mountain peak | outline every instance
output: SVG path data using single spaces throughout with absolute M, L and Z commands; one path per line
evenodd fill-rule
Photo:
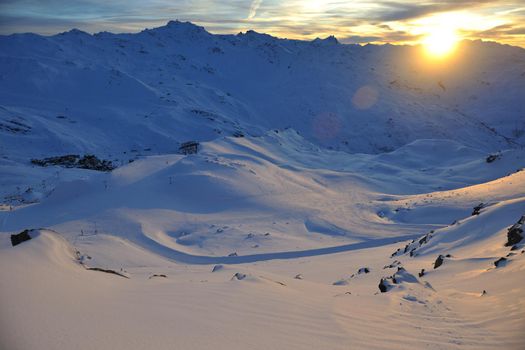
M 163 27 L 172 30 L 180 30 L 196 32 L 204 32 L 208 33 L 205 29 L 204 27 L 200 26 L 188 21 L 171 20 Z
M 74 29 L 57 34 L 60 35 L 66 35 L 83 36 L 90 36 L 90 34 L 86 32 L 76 28 L 72 28 Z
M 276 38 L 268 34 L 264 33 L 260 33 L 256 31 L 252 30 L 249 30 L 244 33 L 241 32 L 237 34 L 237 36 L 243 38 L 243 37 L 253 41 L 254 40 L 258 40 L 267 41 L 276 39 Z
M 331 35 L 323 39 L 319 38 L 318 38 L 315 39 L 311 42 L 318 45 L 338 45 L 339 43 L 339 42 L 335 36 Z

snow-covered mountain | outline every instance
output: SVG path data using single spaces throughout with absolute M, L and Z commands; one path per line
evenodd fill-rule
M 437 68 L 423 59 L 419 48 L 405 46 L 341 45 L 334 37 L 310 42 L 280 39 L 250 31 L 236 35 L 213 35 L 190 23 L 170 22 L 165 26 L 133 34 L 98 33 L 93 36 L 75 29 L 49 38 L 27 33 L 0 37 L 0 89 L 2 153 L 20 156 L 86 152 L 109 155 L 117 159 L 125 158 L 124 151 L 151 149 L 151 153 L 164 153 L 176 150 L 176 144 L 190 139 L 205 141 L 239 132 L 256 136 L 272 129 L 294 128 L 307 139 L 321 145 L 353 152 L 377 153 L 394 149 L 418 139 L 446 138 L 491 151 L 523 145 L 525 141 L 525 78 L 525 49 L 489 43 L 464 42 L 456 58 Z
M 76 30 L 48 37 L 21 33 L 0 38 L 0 348 L 17 349 L 210 349 L 495 349 L 521 349 L 525 316 L 525 240 L 521 240 L 525 218 L 525 49 L 490 43 L 465 41 L 446 64 L 423 59 L 419 47 L 342 45 L 333 37 L 310 42 L 280 39 L 250 31 L 236 35 L 214 35 L 193 24 L 176 22 L 136 34 L 86 33 Z M 196 140 L 197 153 L 180 145 Z

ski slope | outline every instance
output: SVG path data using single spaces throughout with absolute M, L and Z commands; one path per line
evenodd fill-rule
M 418 47 L 341 45 L 332 37 L 309 42 L 281 39 L 253 32 L 218 36 L 190 23 L 170 22 L 165 26 L 135 34 L 85 33 L 75 30 L 49 37 L 21 34 L 0 37 L 0 348 L 13 349 L 320 349 L 521 349 L 525 335 L 525 240 L 506 247 L 508 229 L 525 216 L 525 79 L 525 50 L 493 43 L 463 42 L 455 62 L 447 68 L 425 65 L 418 57 Z M 117 169 L 107 172 L 59 166 L 39 167 L 30 160 L 68 154 L 91 154 L 113 162 Z M 180 154 L 179 145 L 191 139 L 200 142 L 197 154 Z M 31 239 L 13 247 L 9 236 L 28 229 Z M 442 265 L 433 268 L 441 254 Z M 383 280 L 388 291 L 379 291 Z

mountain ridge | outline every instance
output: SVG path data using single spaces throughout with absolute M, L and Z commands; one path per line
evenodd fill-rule
M 2 77 L 0 105 L 16 114 L 17 106 L 38 106 L 41 112 L 29 111 L 31 120 L 65 114 L 66 110 L 79 109 L 78 114 L 101 115 L 106 119 L 120 118 L 112 111 L 116 107 L 126 109 L 129 103 L 141 105 L 143 115 L 154 113 L 168 115 L 168 124 L 182 124 L 188 138 L 206 140 L 232 133 L 237 129 L 258 134 L 267 130 L 291 127 L 322 146 L 353 152 L 376 153 L 394 149 L 417 139 L 442 137 L 458 140 L 479 147 L 485 143 L 487 151 L 523 145 L 525 124 L 521 117 L 525 107 L 518 95 L 498 93 L 506 103 L 490 104 L 495 98 L 493 90 L 518 91 L 525 87 L 519 73 L 525 74 L 525 49 L 472 42 L 461 52 L 464 61 L 451 59 L 451 68 L 436 72 L 423 64 L 417 47 L 393 46 L 325 45 L 337 43 L 335 37 L 307 42 L 277 38 L 253 32 L 236 35 L 215 35 L 192 23 L 171 21 L 167 25 L 133 34 L 87 33 L 75 30 L 47 37 L 17 35 L 0 37 L 2 68 L 0 73 Z M 72 95 L 89 103 L 71 103 L 67 93 L 60 95 L 61 86 L 67 86 L 70 79 L 85 81 L 86 92 L 80 84 Z M 219 117 L 205 126 L 192 120 L 192 110 L 201 110 Z M 155 131 L 155 125 L 146 125 L 153 133 L 169 142 L 181 142 L 185 140 L 173 126 L 169 126 L 174 135 L 171 140 Z M 109 101 L 103 98 L 104 94 L 123 96 L 121 102 Z M 476 56 L 480 67 L 474 69 L 467 62 Z M 493 71 L 502 64 L 507 71 L 496 76 Z M 14 72 L 23 69 L 33 72 L 18 77 Z M 456 70 L 464 70 L 465 81 L 459 80 Z M 485 70 L 486 80 L 479 79 L 480 70 Z M 135 85 L 139 89 L 134 92 L 127 91 L 127 87 Z M 42 99 L 50 100 L 49 107 L 41 104 Z M 95 106 L 102 104 L 109 105 L 103 111 Z M 101 149 L 88 148 L 90 152 L 101 153 Z M 121 121 L 124 125 L 130 122 L 129 118 Z M 467 100 L 463 107 L 458 100 Z M 475 75 L 478 81 L 469 81 Z M 203 134 L 195 129 L 207 130 Z

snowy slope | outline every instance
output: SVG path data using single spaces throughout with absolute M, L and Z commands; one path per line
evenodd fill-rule
M 450 139 L 491 151 L 524 145 L 525 107 L 523 100 L 525 65 L 525 51 L 519 48 L 476 42 L 463 42 L 461 53 L 445 68 L 423 63 L 419 49 L 413 47 L 340 45 L 334 38 L 309 42 L 279 39 L 254 32 L 236 35 L 213 35 L 190 23 L 170 22 L 166 26 L 132 34 L 101 33 L 92 35 L 75 30 L 49 37 L 21 34 L 0 37 L 0 114 L 2 126 L 19 121 L 27 132 L 10 133 L 2 127 L 2 153 L 17 158 L 66 153 L 91 152 L 122 161 L 134 156 L 130 152 L 158 154 L 175 151 L 177 143 L 191 139 L 208 140 L 240 130 L 248 134 L 259 135 L 271 129 L 293 128 L 314 143 L 338 149 L 371 153 L 394 149 L 418 139 Z
M 525 51 L 519 48 L 479 42 L 465 42 L 449 67 L 432 67 L 419 61 L 418 47 L 340 45 L 334 37 L 307 42 L 281 39 L 253 32 L 236 35 L 213 35 L 190 23 L 172 22 L 165 26 L 133 34 L 88 34 L 76 30 L 49 37 L 23 33 L 0 38 L 0 348 L 12 349 L 310 349 L 521 349 L 524 340 L 525 310 L 525 240 L 506 247 L 508 229 L 525 215 L 525 79 Z M 117 166 L 112 172 L 31 164 L 30 159 L 91 152 Z M 200 141 L 198 154 L 185 155 L 178 152 L 181 141 Z M 13 247 L 9 236 L 30 228 L 31 239 Z M 434 269 L 438 256 L 443 255 L 442 265 Z M 387 292 L 379 292 L 382 280 Z

